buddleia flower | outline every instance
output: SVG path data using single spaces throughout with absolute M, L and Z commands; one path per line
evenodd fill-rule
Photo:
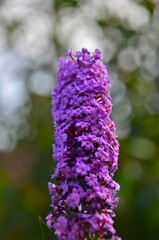
M 115 132 L 115 127 L 113 122 L 110 118 L 112 107 L 110 92 L 111 83 L 106 68 L 101 59 L 101 52 L 96 49 L 94 53 L 90 53 L 85 47 L 81 50 L 73 53 L 71 49 L 67 50 L 64 57 L 60 58 L 59 63 L 59 69 L 57 73 L 57 85 L 52 92 L 52 113 L 55 129 L 55 142 L 53 148 L 53 155 L 56 166 L 54 173 L 52 177 L 56 179 L 57 185 L 49 182 L 49 191 L 51 195 L 51 210 L 46 219 L 49 228 L 53 229 L 60 240 L 104 239 L 115 240 L 121 239 L 116 236 L 116 232 L 113 226 L 115 214 L 114 211 L 118 202 L 117 192 L 119 189 L 119 185 L 113 179 L 114 174 L 117 169 L 118 165 L 119 144 Z

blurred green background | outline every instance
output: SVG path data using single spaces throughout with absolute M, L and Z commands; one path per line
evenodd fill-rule
M 53 171 L 52 149 L 53 139 L 53 126 L 50 114 L 50 96 L 52 87 L 55 86 L 55 76 L 57 68 L 57 59 L 68 48 L 78 50 L 85 46 L 91 51 L 98 48 L 102 51 L 103 59 L 107 65 L 112 84 L 113 111 L 112 116 L 115 122 L 120 143 L 119 169 L 116 173 L 115 178 L 121 185 L 120 195 L 120 202 L 116 211 L 115 225 L 118 235 L 122 236 L 123 240 L 159 240 L 159 104 L 159 0 L 153 0 L 68 0 L 1 0 L 0 5 L 0 240 L 41 240 L 41 235 L 38 220 L 38 214 L 45 218 L 50 209 L 50 197 L 48 193 L 47 184 Z

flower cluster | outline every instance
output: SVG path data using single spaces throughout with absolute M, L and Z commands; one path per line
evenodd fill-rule
M 84 47 L 81 51 L 74 53 L 69 48 L 64 57 L 60 58 L 59 65 L 59 70 L 57 74 L 57 85 L 52 93 L 53 102 L 52 115 L 54 120 L 55 130 L 55 143 L 53 147 L 53 153 L 56 164 L 56 168 L 52 177 L 55 178 L 58 184 L 49 183 L 49 191 L 52 196 L 52 202 L 51 204 L 52 210 L 46 219 L 49 227 L 54 229 L 59 238 L 63 240 L 97 239 L 97 238 L 113 240 L 119 240 L 120 238 L 116 236 L 112 218 L 115 216 L 114 209 L 117 206 L 118 200 L 115 193 L 119 190 L 119 186 L 112 178 L 117 168 L 118 161 L 119 145 L 115 133 L 115 127 L 113 122 L 110 118 L 112 107 L 111 99 L 109 89 L 111 85 L 108 77 L 106 68 L 101 59 L 101 54 L 99 50 L 95 50 L 94 54 L 87 51 Z

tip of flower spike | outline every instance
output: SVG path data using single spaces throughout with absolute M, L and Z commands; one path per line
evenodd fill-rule
M 101 57 L 101 51 L 99 49 L 95 49 L 95 51 L 94 55 L 95 59 L 100 59 Z
M 87 48 L 82 48 L 82 53 L 88 53 L 88 52 Z
M 66 50 L 65 54 L 63 55 L 68 56 L 72 55 L 72 49 L 67 49 L 69 50 Z
M 82 48 L 82 50 L 80 51 L 75 51 L 77 52 L 73 53 L 72 49 L 65 50 L 67 51 L 65 52 L 64 56 L 71 57 L 74 61 L 78 59 L 88 60 L 89 58 L 89 61 L 92 57 L 92 61 L 93 59 L 96 60 L 101 59 L 101 51 L 99 49 L 95 49 L 94 53 L 93 51 L 91 56 L 90 53 L 87 48 Z M 91 57 L 89 57 L 90 55 Z

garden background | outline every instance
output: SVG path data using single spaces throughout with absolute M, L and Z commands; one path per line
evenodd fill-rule
M 114 177 L 121 186 L 119 194 L 120 202 L 116 211 L 115 226 L 117 230 L 117 234 L 125 240 L 159 240 L 159 230 L 159 101 L 159 0 L 153 0 L 58 0 L 1 0 L 0 5 L 0 240 L 41 240 L 41 235 L 38 220 L 40 214 L 44 219 L 50 209 L 50 197 L 48 193 L 47 184 L 53 171 L 52 149 L 53 139 L 53 126 L 50 112 L 51 90 L 55 83 L 55 76 L 57 69 L 57 59 L 68 47 L 76 51 L 86 46 L 91 52 L 98 47 L 102 52 L 103 60 L 108 66 L 109 75 L 112 80 L 112 87 L 111 92 L 113 100 L 113 109 L 112 118 L 115 122 L 120 143 L 119 169 Z

